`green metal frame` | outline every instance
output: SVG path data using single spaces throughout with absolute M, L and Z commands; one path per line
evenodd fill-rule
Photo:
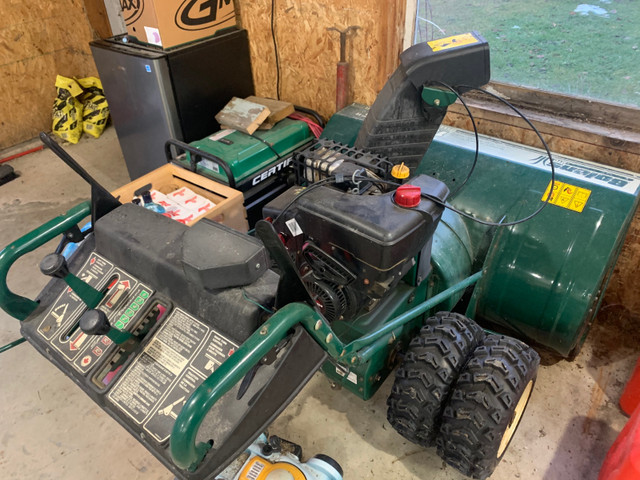
M 64 214 L 53 219 L 13 242 L 0 252 L 0 307 L 11 316 L 21 321 L 25 320 L 38 306 L 38 302 L 13 293 L 7 286 L 7 276 L 10 268 L 20 257 L 32 251 L 69 230 L 90 214 L 90 203 L 86 201 L 74 207 Z
M 219 399 L 247 374 L 250 369 L 285 337 L 290 329 L 299 323 L 329 355 L 340 363 L 356 366 L 369 361 L 379 349 L 385 348 L 392 338 L 392 332 L 450 297 L 476 283 L 482 277 L 482 272 L 478 272 L 457 284 L 387 322 L 383 327 L 346 344 L 338 338 L 324 317 L 307 304 L 294 303 L 287 305 L 278 311 L 244 342 L 239 349 L 206 379 L 193 393 L 180 412 L 172 430 L 170 445 L 173 461 L 178 467 L 194 471 L 200 463 L 211 446 L 207 443 L 195 443 L 199 428 L 207 413 Z
M 174 425 L 171 437 L 171 454 L 175 464 L 182 469 L 195 470 L 211 447 L 205 443 L 196 443 L 197 433 L 204 418 L 215 403 L 238 382 L 242 379 L 253 366 L 283 339 L 294 326 L 301 324 L 314 339 L 332 358 L 342 364 L 355 367 L 367 363 L 392 342 L 396 331 L 426 312 L 474 284 L 482 277 L 482 272 L 477 272 L 416 306 L 396 316 L 378 328 L 347 343 L 340 339 L 323 316 L 307 304 L 293 303 L 282 308 L 273 315 L 242 344 L 240 348 L 217 369 L 195 390 L 181 411 Z M 6 281 L 9 269 L 20 257 L 62 234 L 78 223 L 90 213 L 90 202 L 84 202 L 13 242 L 0 253 L 0 307 L 13 317 L 23 322 L 37 307 L 39 303 L 9 291 Z
M 356 366 L 368 362 L 381 349 L 385 348 L 393 337 L 394 331 L 447 299 L 477 282 L 483 274 L 479 272 L 388 321 L 385 325 L 348 343 L 341 341 L 323 316 L 310 306 L 302 303 L 289 304 L 278 311 L 244 342 L 238 350 L 207 378 L 193 393 L 177 417 L 171 436 L 171 453 L 175 464 L 181 468 L 195 470 L 211 446 L 204 443 L 196 444 L 196 437 L 200 426 L 207 413 L 220 398 L 245 376 L 252 367 L 284 338 L 292 327 L 300 323 L 332 358 L 343 364 Z M 9 269 L 21 256 L 35 249 L 70 229 L 90 213 L 90 202 L 84 202 L 13 242 L 0 253 L 0 307 L 13 317 L 23 322 L 37 307 L 37 302 L 10 292 L 6 282 Z
M 13 348 L 27 341 L 26 340 L 26 339 L 22 337 L 8 344 L 1 347 L 0 348 L 0 353 L 4 353 L 4 352 Z

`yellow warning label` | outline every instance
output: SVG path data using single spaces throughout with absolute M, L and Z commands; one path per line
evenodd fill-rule
M 577 212 L 582 212 L 591 194 L 591 190 L 578 187 L 563 182 L 555 181 L 553 185 L 553 191 L 549 203 Z M 541 199 L 542 201 L 546 200 L 551 188 L 551 181 Z
M 449 37 L 428 42 L 428 44 L 431 48 L 434 53 L 439 51 L 462 46 L 469 45 L 480 42 L 472 33 L 466 33 Z

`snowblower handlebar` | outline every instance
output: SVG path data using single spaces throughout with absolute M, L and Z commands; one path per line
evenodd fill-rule
M 10 244 L 0 252 L 0 307 L 11 316 L 21 321 L 25 320 L 38 306 L 38 302 L 11 292 L 7 284 L 7 275 L 12 265 L 21 257 L 71 229 L 90 214 L 90 202 L 86 201 L 77 205 L 64 214 L 49 221 L 18 239 Z
M 212 445 L 206 443 L 196 443 L 198 431 L 206 415 L 216 402 L 238 382 L 242 379 L 253 366 L 282 340 L 296 324 L 314 325 L 322 317 L 309 306 L 301 303 L 291 303 L 279 310 L 256 331 L 194 391 L 180 412 L 174 424 L 171 435 L 170 448 L 173 461 L 178 467 L 194 471 Z

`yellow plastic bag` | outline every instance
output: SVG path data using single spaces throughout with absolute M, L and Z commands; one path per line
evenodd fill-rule
M 74 144 L 78 142 L 82 134 L 82 103 L 76 98 L 82 94 L 82 89 L 78 83 L 73 79 L 57 75 L 55 84 L 57 95 L 54 101 L 52 114 L 53 120 L 52 131 L 64 140 Z
M 83 104 L 82 128 L 84 132 L 96 138 L 102 134 L 109 116 L 109 108 L 99 79 L 95 77 L 78 78 L 78 82 L 85 91 L 80 98 Z

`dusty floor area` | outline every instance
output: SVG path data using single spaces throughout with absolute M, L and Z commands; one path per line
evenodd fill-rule
M 599 468 L 609 447 L 627 420 L 616 403 L 638 357 L 640 341 L 637 325 L 622 314 L 620 308 L 611 305 L 602 311 L 581 353 L 573 363 L 545 355 L 530 405 L 510 447 L 491 479 L 591 480 L 597 478 Z M 59 479 L 115 478 L 138 479 L 171 479 L 172 475 L 132 437 L 97 406 L 65 376 L 26 343 L 0 355 L 0 403 L 2 410 L 0 421 L 0 469 L 2 478 Z M 396 433 L 386 421 L 386 399 L 392 383 L 390 378 L 370 402 L 363 402 L 344 390 L 332 390 L 327 381 L 319 372 L 273 425 L 272 432 L 302 445 L 307 458 L 319 453 L 330 455 L 342 464 L 347 479 L 413 479 L 448 480 L 464 478 L 438 458 L 434 450 L 424 449 L 406 441 Z M 41 151 L 10 162 L 21 177 L 0 187 L 0 247 L 88 197 L 89 189 L 84 182 L 49 151 Z M 110 190 L 129 181 L 114 129 L 110 127 L 100 139 L 84 138 L 78 145 L 67 147 L 70 153 Z M 34 297 L 48 280 L 37 270 L 40 259 L 55 248 L 51 244 L 23 258 L 9 273 L 9 286 L 18 293 Z M 19 338 L 19 323 L 0 310 L 0 346 Z

